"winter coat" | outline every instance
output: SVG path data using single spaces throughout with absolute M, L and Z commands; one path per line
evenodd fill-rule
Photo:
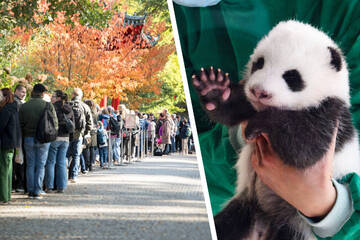
M 21 129 L 23 137 L 35 137 L 38 123 L 45 109 L 46 103 L 41 97 L 34 97 L 36 98 L 31 98 L 28 102 L 24 103 L 20 108 L 19 113 L 19 117 Z M 52 110 L 54 115 L 56 116 L 56 112 L 54 107 L 50 102 L 50 107 Z M 57 118 L 55 118 L 55 122 L 56 126 L 58 126 L 58 122 Z
M 172 125 L 170 121 L 170 119 L 165 119 L 165 120 L 162 126 L 162 134 L 161 138 L 162 140 L 162 144 L 171 144 L 171 139 L 170 139 L 172 131 Z
M 70 120 L 75 124 L 74 116 L 72 108 L 69 104 L 65 103 L 63 106 L 62 101 L 57 101 L 59 102 L 55 102 L 54 105 L 56 113 L 58 120 L 59 126 L 58 133 L 58 137 L 69 137 L 69 133 L 67 132 L 66 125 L 65 117 Z
M 1 110 L 0 108 L 0 145 L 1 149 L 14 149 L 20 147 L 21 135 L 19 119 L 17 107 L 17 102 L 12 102 L 14 103 L 9 103 L 5 105 Z

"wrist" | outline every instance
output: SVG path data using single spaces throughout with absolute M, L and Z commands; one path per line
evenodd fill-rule
M 310 218 L 322 218 L 328 214 L 331 210 L 336 202 L 337 194 L 336 190 L 331 181 L 330 180 L 326 187 L 325 185 L 324 191 L 318 191 L 316 195 L 313 195 L 317 197 L 316 198 L 309 202 L 303 210 L 299 209 L 304 215 Z M 309 204 L 311 201 L 312 202 L 313 203 Z

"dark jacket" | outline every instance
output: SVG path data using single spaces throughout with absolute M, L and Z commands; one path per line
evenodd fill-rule
M 35 137 L 38 123 L 45 109 L 46 103 L 43 99 L 39 97 L 34 97 L 36 98 L 31 98 L 28 102 L 24 103 L 20 108 L 19 114 L 20 124 L 23 136 L 24 137 Z M 52 110 L 54 115 L 56 115 L 55 109 L 54 108 L 52 104 L 50 102 L 50 106 Z M 58 126 L 58 122 L 56 117 L 55 120 L 56 126 Z
M 69 104 L 65 103 L 63 106 L 62 101 L 57 101 L 59 102 L 55 102 L 54 105 L 56 113 L 58 120 L 59 126 L 58 133 L 58 137 L 69 137 L 69 133 L 67 132 L 65 119 L 64 116 L 66 116 L 66 118 L 71 120 L 74 124 L 74 116 L 72 108 Z
M 14 102 L 13 103 L 9 103 L 4 106 L 0 111 L 0 143 L 1 149 L 13 149 L 19 147 L 20 147 L 21 133 L 18 112 L 17 108 L 17 104 L 18 103 Z

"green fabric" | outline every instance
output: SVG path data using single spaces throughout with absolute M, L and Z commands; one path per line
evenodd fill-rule
M 2 149 L 0 149 L 0 202 L 7 202 L 11 200 L 12 180 L 12 160 L 13 158 L 14 150 Z
M 360 183 L 360 177 L 356 174 L 354 173 L 346 175 L 343 179 L 341 179 L 340 183 L 347 184 L 349 186 L 354 206 L 355 211 L 351 217 L 337 234 L 332 237 L 326 238 L 319 238 L 317 239 L 327 240 L 331 239 L 332 240 L 349 240 L 360 239 Z
M 291 1 L 283 0 L 224 0 L 215 6 L 203 8 L 188 8 L 174 4 L 176 17 L 190 91 L 202 153 L 213 213 L 215 214 L 220 211 L 226 201 L 233 195 L 235 183 L 235 172 L 232 167 L 237 156 L 231 148 L 226 132 L 227 128 L 218 124 L 211 123 L 200 106 L 198 97 L 191 82 L 191 75 L 202 67 L 214 66 L 230 73 L 231 81 L 238 81 L 251 53 L 259 40 L 270 31 L 272 27 L 282 20 L 295 19 L 312 24 L 328 33 L 337 43 L 341 48 L 346 56 L 350 72 L 352 104 L 352 111 L 355 124 L 359 130 L 360 124 L 360 73 L 360 0 L 295 0 Z

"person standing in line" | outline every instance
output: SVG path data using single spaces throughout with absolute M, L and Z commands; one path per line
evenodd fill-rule
M 184 155 L 188 155 L 188 141 L 190 129 L 190 127 L 186 118 L 184 118 L 182 122 L 182 126 L 181 130 L 180 135 L 182 142 L 182 154 Z
M 22 105 L 19 112 L 20 125 L 24 139 L 24 147 L 26 155 L 27 164 L 26 169 L 26 175 L 27 189 L 29 193 L 29 198 L 42 199 L 40 195 L 42 191 L 43 181 L 45 170 L 45 165 L 48 155 L 48 151 L 51 143 L 39 143 L 35 137 L 38 123 L 45 109 L 47 102 L 43 100 L 44 93 L 47 92 L 47 88 L 41 84 L 36 84 L 33 88 L 30 100 Z M 56 128 L 58 128 L 58 123 L 54 106 L 49 102 L 51 111 L 53 112 Z
M 70 137 L 69 152 L 72 159 L 70 164 L 69 171 L 69 178 L 71 183 L 76 183 L 76 179 L 79 173 L 80 163 L 80 156 L 82 152 L 82 146 L 84 137 L 90 132 L 92 125 L 92 117 L 91 112 L 86 104 L 82 102 L 83 93 L 80 88 L 74 88 L 72 95 L 72 101 L 70 102 L 74 115 L 75 129 L 74 133 Z
M 25 176 L 26 170 L 26 160 L 24 154 L 22 143 L 22 139 L 20 139 L 20 147 L 16 149 L 14 156 L 13 163 L 13 188 L 17 192 L 25 192 L 26 188 L 26 180 Z M 15 87 L 14 94 L 14 100 L 17 104 L 17 110 L 19 111 L 20 108 L 23 103 L 25 103 L 26 93 L 26 89 L 24 85 L 19 84 Z
M 68 149 L 69 143 L 69 138 L 70 134 L 74 129 L 69 125 L 75 126 L 74 119 L 74 115 L 72 109 L 70 105 L 66 103 L 67 97 L 65 93 L 60 90 L 56 90 L 53 94 L 51 100 L 55 108 L 59 126 L 58 133 L 56 140 L 50 143 L 48 158 L 46 165 L 45 178 L 45 191 L 50 192 L 54 191 L 54 180 L 56 175 L 56 189 L 58 193 L 62 193 L 66 189 L 67 185 L 67 167 L 66 154 Z
M 164 121 L 162 126 L 162 130 L 161 143 L 164 144 L 165 144 L 165 146 L 163 154 L 167 155 L 170 154 L 170 149 L 171 139 L 170 141 L 172 130 L 172 126 L 170 118 L 170 114 L 168 113 L 167 113 L 164 118 Z
M 108 138 L 106 130 L 103 127 L 103 122 L 99 121 L 98 123 L 97 138 L 97 142 L 99 151 L 100 161 L 100 166 L 101 168 L 105 168 L 105 163 L 108 162 Z
M 119 119 L 120 119 L 112 106 L 108 106 L 107 108 L 110 116 L 109 122 L 110 138 L 111 151 L 110 156 L 111 156 L 110 165 L 112 164 L 112 160 L 113 161 L 117 163 L 120 163 L 120 145 L 121 141 L 120 136 L 121 125 Z
M 175 139 L 176 143 L 176 151 L 179 151 L 180 154 L 182 148 L 181 147 L 181 142 L 180 131 L 182 124 L 181 117 L 182 116 L 178 115 L 176 117 L 176 135 Z
M 177 123 L 176 114 L 172 114 L 171 116 L 172 124 L 173 122 L 172 126 L 171 143 L 171 152 L 174 153 L 176 152 L 176 141 L 177 127 Z
M 156 124 L 154 119 L 149 119 L 148 130 L 148 142 L 149 150 L 150 148 L 151 152 L 154 152 L 154 149 L 153 149 L 155 145 L 155 136 L 156 138 L 155 132 Z
M 89 107 L 91 111 L 92 117 L 92 123 L 93 123 L 92 127 L 90 131 L 91 140 L 90 145 L 89 147 L 83 150 L 85 159 L 85 162 L 87 165 L 85 170 L 92 171 L 92 168 L 95 163 L 96 159 L 97 136 L 98 121 L 97 120 L 98 118 L 97 113 L 97 109 L 95 104 L 94 101 L 90 100 L 86 100 L 85 102 Z
M 12 178 L 12 162 L 14 154 L 14 150 L 20 146 L 20 142 L 21 136 L 19 120 L 17 106 L 12 93 L 9 88 L 3 88 L 0 92 L 0 202 L 4 204 L 11 200 Z

